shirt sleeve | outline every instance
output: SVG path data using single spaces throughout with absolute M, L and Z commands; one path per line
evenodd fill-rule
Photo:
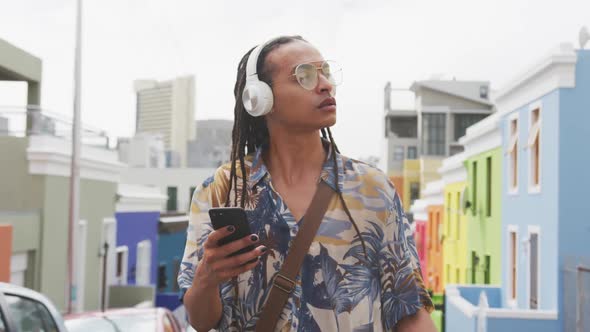
M 199 262 L 203 256 L 203 245 L 209 234 L 213 231 L 208 212 L 210 208 L 223 206 L 225 201 L 225 194 L 228 183 L 225 169 L 219 168 L 214 175 L 203 182 L 194 192 L 190 205 L 189 218 L 185 248 L 177 280 L 180 291 L 180 298 L 181 302 L 185 293 L 192 285 L 195 271 Z
M 392 184 L 388 181 L 389 190 L 391 195 L 388 195 L 386 224 L 384 231 L 384 244 L 381 259 L 382 272 L 381 279 L 381 305 L 383 325 L 386 331 L 392 331 L 399 320 L 407 316 L 415 314 L 422 306 L 430 313 L 434 310 L 433 304 L 423 282 L 415 243 L 410 224 L 403 210 L 399 196 Z
M 180 296 L 181 302 L 185 293 L 192 285 L 195 271 L 199 262 L 203 256 L 203 245 L 208 235 L 212 230 L 208 214 L 211 204 L 209 199 L 211 190 L 210 185 L 212 178 L 210 178 L 195 190 L 190 204 L 189 219 L 187 230 L 187 235 L 184 253 L 177 280 L 179 288 L 181 292 Z

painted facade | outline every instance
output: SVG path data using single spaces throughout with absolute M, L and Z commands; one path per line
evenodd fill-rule
M 444 281 L 443 268 L 444 264 L 443 259 L 442 234 L 444 213 L 442 192 L 443 186 L 442 181 L 435 181 L 427 184 L 423 194 L 423 199 L 425 200 L 426 212 L 428 217 L 426 230 L 427 234 L 427 254 L 428 274 L 425 281 L 426 287 L 430 289 L 435 293 L 443 293 Z
M 463 199 L 467 184 L 467 174 L 463 164 L 464 155 L 461 153 L 444 160 L 439 172 L 441 174 L 444 187 L 443 198 L 444 196 L 443 245 L 444 259 L 443 274 L 445 277 L 445 285 L 449 283 L 454 284 L 466 283 L 467 259 L 467 237 L 469 224 L 463 208 Z

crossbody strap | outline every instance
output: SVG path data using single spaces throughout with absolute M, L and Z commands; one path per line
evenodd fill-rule
M 295 281 L 300 268 L 320 225 L 332 197 L 335 193 L 333 189 L 322 180 L 319 184 L 312 201 L 303 218 L 303 224 L 299 230 L 294 240 L 287 256 L 280 270 L 273 279 L 270 293 L 264 306 L 259 320 L 256 325 L 256 332 L 269 332 L 275 330 L 276 324 L 285 305 L 296 284 Z

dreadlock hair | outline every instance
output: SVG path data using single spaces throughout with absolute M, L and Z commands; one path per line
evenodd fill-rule
M 247 177 L 244 159 L 246 155 L 255 151 L 259 147 L 267 147 L 270 141 L 270 137 L 265 117 L 255 117 L 249 114 L 244 107 L 242 100 L 242 95 L 246 82 L 246 68 L 248 59 L 255 47 L 243 56 L 238 66 L 236 83 L 234 89 L 235 102 L 234 113 L 234 123 L 232 133 L 232 138 L 230 180 L 225 202 L 225 207 L 230 206 L 232 188 L 234 188 L 233 206 L 239 206 L 244 208 L 247 196 Z M 272 85 L 271 74 L 272 69 L 265 65 L 265 61 L 268 54 L 282 45 L 297 41 L 308 42 L 300 36 L 283 36 L 273 40 L 262 49 L 259 55 L 256 66 L 259 79 L 267 84 Z M 337 186 L 337 193 L 346 213 L 352 224 L 361 242 L 365 258 L 368 259 L 365 243 L 359 229 L 350 212 L 339 188 Z M 332 156 L 335 165 L 334 170 L 335 179 L 338 179 L 338 165 L 336 161 L 336 153 L 340 153 L 333 138 L 330 128 L 322 128 L 321 133 L 322 137 L 329 141 L 333 151 Z M 240 199 L 238 205 L 238 192 L 237 188 L 238 180 L 237 167 L 238 161 L 242 177 L 242 185 Z

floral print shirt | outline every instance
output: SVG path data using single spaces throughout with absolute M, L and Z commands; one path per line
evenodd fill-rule
M 334 189 L 339 188 L 359 229 L 360 237 L 344 210 L 338 196 L 334 195 L 297 278 L 297 284 L 287 303 L 277 324 L 276 331 L 392 331 L 396 323 L 405 316 L 414 314 L 422 306 L 431 313 L 433 305 L 423 283 L 415 244 L 410 226 L 395 188 L 383 172 L 364 163 L 347 158 L 344 165 L 342 156 L 328 147 L 328 155 L 322 169 L 321 179 Z M 250 331 L 254 329 L 264 303 L 270 292 L 273 277 L 279 270 L 289 251 L 290 244 L 304 220 L 296 221 L 279 194 L 272 187 L 270 175 L 261 158 L 262 148 L 245 159 L 248 198 L 245 207 L 251 230 L 259 235 L 261 243 L 269 249 L 254 269 L 238 276 L 237 283 L 231 281 L 221 285 L 219 289 L 223 307 L 221 320 L 217 329 L 221 331 Z M 192 284 L 195 270 L 203 254 L 203 244 L 209 233 L 213 231 L 208 213 L 209 208 L 224 206 L 229 182 L 230 164 L 222 166 L 196 190 L 192 199 L 185 252 L 178 277 L 178 282 L 183 294 Z M 241 172 L 238 166 L 238 196 L 242 190 Z M 334 168 L 337 164 L 338 176 L 334 177 Z M 331 153 L 336 153 L 336 164 L 332 157 Z M 229 201 L 234 202 L 233 189 Z M 364 251 L 361 238 L 366 246 Z

